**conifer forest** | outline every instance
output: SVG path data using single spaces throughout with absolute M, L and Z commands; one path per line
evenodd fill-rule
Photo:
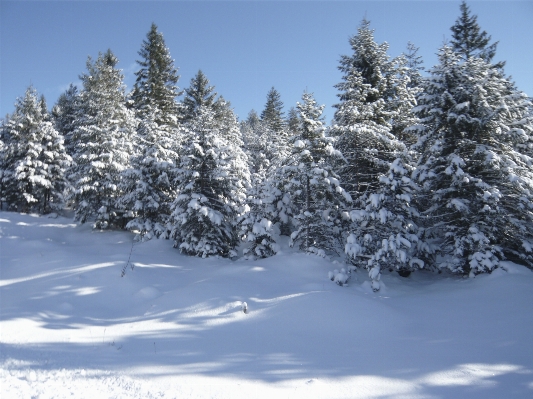
M 52 106 L 31 86 L 15 101 L 14 111 L 2 120 L 0 128 L 0 197 L 2 210 L 43 214 L 73 211 L 75 222 L 92 224 L 95 229 L 125 229 L 131 231 L 139 243 L 162 238 L 183 254 L 204 258 L 210 257 L 258 259 L 277 255 L 280 237 L 289 236 L 290 245 L 313 256 L 335 258 L 344 263 L 343 270 L 330 273 L 330 279 L 342 287 L 354 270 L 366 270 L 373 291 L 380 291 L 380 275 L 386 271 L 406 276 L 420 270 L 471 276 L 493 272 L 505 259 L 533 270 L 533 102 L 505 73 L 505 62 L 496 62 L 497 44 L 480 26 L 470 6 L 462 2 L 456 21 L 451 21 L 451 39 L 438 50 L 438 65 L 426 68 L 415 44 L 407 43 L 404 54 L 389 56 L 387 43 L 376 43 L 371 22 L 364 18 L 349 40 L 351 51 L 341 57 L 337 66 L 341 74 L 333 119 L 329 123 L 322 115 L 324 108 L 314 98 L 311 86 L 285 114 L 281 93 L 274 87 L 266 94 L 265 108 L 237 118 L 228 99 L 224 98 L 201 70 L 186 84 L 180 82 L 177 66 L 156 24 L 152 24 L 138 53 L 135 85 L 127 91 L 116 57 L 110 49 L 86 61 L 86 70 L 80 73 L 81 87 L 71 85 Z

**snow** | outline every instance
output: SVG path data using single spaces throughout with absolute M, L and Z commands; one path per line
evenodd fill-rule
M 180 254 L 168 240 L 152 240 L 145 243 L 134 242 L 131 232 L 91 230 L 90 225 L 75 225 L 68 219 L 0 212 L 1 311 L 0 316 L 0 382 L 3 398 L 251 398 L 434 398 L 457 397 L 480 398 L 530 398 L 533 394 L 533 273 L 527 268 L 505 261 L 493 273 L 466 279 L 420 270 L 405 278 L 381 269 L 380 291 L 374 293 L 366 271 L 352 271 L 347 285 L 340 287 L 328 280 L 328 271 L 340 266 L 330 259 L 302 254 L 288 247 L 288 239 L 280 241 L 281 250 L 275 257 L 254 261 L 188 257 Z M 123 266 L 127 266 L 125 277 L 120 277 Z M 125 264 L 131 251 L 131 265 Z

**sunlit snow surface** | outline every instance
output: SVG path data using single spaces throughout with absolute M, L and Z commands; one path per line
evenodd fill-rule
M 328 272 L 339 267 L 324 259 L 293 252 L 284 241 L 280 255 L 261 261 L 202 259 L 181 256 L 170 241 L 160 240 L 134 244 L 131 259 L 135 267 L 119 277 L 132 249 L 132 236 L 125 232 L 93 232 L 89 226 L 77 226 L 68 219 L 0 212 L 0 341 L 0 397 L 7 398 L 438 398 L 533 398 L 533 273 L 524 267 L 505 263 L 506 271 L 499 269 L 491 275 L 468 279 L 418 272 L 406 279 L 394 274 L 384 274 L 380 293 L 372 292 L 365 272 L 357 272 L 346 287 L 340 287 L 327 279 Z M 247 313 L 243 313 L 243 302 L 247 302 Z

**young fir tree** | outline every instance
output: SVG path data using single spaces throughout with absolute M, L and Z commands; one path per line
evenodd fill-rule
M 127 224 L 126 228 L 136 233 L 139 240 L 146 241 L 154 237 L 161 237 L 168 238 L 169 232 L 168 222 L 170 215 L 170 207 L 176 196 L 175 182 L 178 163 L 178 156 L 179 142 L 176 141 L 177 129 L 156 123 L 160 118 L 154 115 L 145 115 L 144 119 L 140 121 L 137 131 L 137 138 L 140 148 L 139 153 L 133 156 L 131 162 L 131 167 L 123 171 L 121 185 L 123 194 L 119 201 L 119 206 L 126 211 L 131 219 Z
M 179 78 L 173 60 L 170 55 L 169 49 L 166 47 L 162 33 L 158 31 L 157 25 L 152 24 L 151 28 L 143 42 L 142 47 L 139 53 L 143 60 L 137 61 L 141 69 L 135 73 L 137 77 L 131 96 L 137 117 L 141 119 L 156 117 L 155 122 L 160 125 L 176 126 L 181 113 L 175 98 L 181 94 L 177 85 Z
M 388 172 L 380 177 L 378 190 L 368 196 L 366 208 L 351 211 L 350 216 L 354 224 L 353 230 L 347 240 L 345 251 L 356 264 L 361 262 L 360 256 L 369 257 L 365 266 L 369 271 L 369 275 L 372 280 L 372 287 L 376 292 L 380 287 L 381 271 L 385 269 L 396 270 L 405 277 L 412 271 L 425 267 L 424 256 L 431 249 L 419 238 L 421 231 L 418 225 L 419 214 L 416 202 L 419 188 L 410 178 L 413 169 L 412 162 L 409 158 L 410 154 L 406 151 L 390 164 Z
M 300 134 L 294 138 L 292 154 L 288 158 L 278 173 L 280 184 L 280 190 L 291 196 L 292 217 L 296 229 L 291 236 L 291 245 L 297 242 L 302 250 L 323 256 L 327 253 L 338 253 L 341 247 L 342 219 L 341 215 L 351 201 L 351 198 L 340 185 L 339 178 L 334 167 L 335 160 L 343 156 L 333 148 L 331 138 L 325 137 L 325 129 L 321 117 L 324 106 L 318 106 L 312 94 L 304 93 L 301 103 L 297 103 L 300 123 Z
M 132 111 L 126 108 L 125 90 L 122 72 L 115 68 L 118 60 L 109 49 L 105 54 L 100 54 L 95 62 L 89 57 L 87 64 L 88 72 L 80 76 L 83 84 L 83 89 L 80 94 L 80 116 L 75 122 L 75 129 L 73 134 L 75 166 L 71 170 L 71 178 L 74 187 L 70 199 L 75 210 L 75 219 L 83 223 L 90 218 L 96 218 L 95 228 L 105 228 L 111 223 L 118 223 L 117 214 L 117 199 L 121 197 L 121 174 L 129 165 L 130 158 L 133 153 L 133 141 L 137 122 Z
M 63 135 L 65 142 L 65 146 L 69 155 L 73 154 L 74 143 L 72 141 L 72 136 L 75 126 L 75 121 L 80 117 L 79 99 L 79 95 L 77 87 L 71 83 L 69 87 L 65 92 L 61 94 L 56 103 L 52 109 L 52 118 L 56 129 Z
M 533 181 L 532 157 L 517 151 L 518 147 L 530 140 L 533 129 L 533 122 L 528 109 L 531 105 L 530 100 L 514 88 L 513 84 L 503 77 L 501 70 L 480 57 L 465 58 L 446 45 L 440 51 L 438 65 L 432 69 L 423 94 L 419 98 L 417 110 L 421 123 L 413 128 L 421 135 L 417 147 L 422 154 L 414 176 L 423 186 L 425 195 L 429 197 L 426 222 L 427 237 L 441 240 L 440 252 L 445 261 L 440 265 L 456 272 L 473 275 L 492 271 L 502 259 L 507 257 L 533 265 Z
M 405 59 L 390 60 L 387 54 L 388 43 L 379 45 L 374 41 L 373 30 L 369 28 L 370 22 L 364 19 L 356 35 L 349 39 L 353 52 L 352 56 L 341 56 L 339 69 L 344 73 L 343 81 L 335 86 L 342 92 L 338 96 L 341 103 L 335 105 L 336 109 L 331 134 L 338 137 L 336 146 L 343 154 L 347 162 L 340 172 L 343 184 L 354 200 L 354 206 L 365 208 L 369 193 L 376 191 L 379 181 L 379 176 L 387 172 L 389 165 L 403 149 L 403 145 L 393 133 L 400 131 L 410 118 L 410 105 L 414 104 L 414 96 L 407 86 L 408 80 L 403 69 L 398 66 L 399 62 L 403 63 Z
M 36 91 L 31 86 L 22 98 L 18 99 L 15 105 L 15 112 L 9 118 L 3 128 L 3 147 L 2 196 L 11 209 L 47 213 L 53 210 L 58 210 L 64 205 L 63 195 L 66 185 L 65 172 L 71 163 L 71 159 L 66 153 L 63 143 L 63 138 L 55 129 L 50 121 L 50 117 L 46 110 L 46 103 L 43 96 L 38 100 Z
M 185 89 L 185 97 L 183 101 L 184 115 L 184 121 L 189 121 L 197 116 L 201 108 L 210 108 L 214 110 L 217 93 L 214 90 L 214 86 L 209 86 L 209 81 L 203 72 L 199 70 L 195 77 L 191 78 L 190 87 Z
M 228 142 L 220 130 L 214 110 L 210 106 L 200 105 L 194 111 L 193 117 L 181 128 L 184 139 L 180 154 L 180 164 L 177 177 L 178 185 L 178 195 L 172 206 L 171 224 L 172 224 L 171 236 L 175 241 L 175 246 L 188 255 L 204 257 L 215 256 L 231 257 L 236 256 L 235 248 L 238 243 L 237 218 L 243 212 L 249 180 L 246 157 L 240 148 Z
M 299 130 L 299 124 L 298 111 L 293 107 L 292 106 L 289 110 L 287 117 L 286 124 L 288 131 L 291 136 L 297 135 L 299 133 L 298 128 Z
M 460 6 L 461 15 L 451 28 L 452 36 L 451 44 L 454 51 L 464 60 L 474 57 L 480 57 L 490 63 L 495 55 L 498 42 L 490 44 L 491 36 L 481 29 L 477 22 L 477 15 L 471 15 L 470 9 L 463 0 Z M 493 66 L 502 69 L 506 63 L 500 62 Z
M 283 114 L 283 103 L 280 94 L 273 86 L 267 94 L 267 100 L 264 109 L 261 114 L 261 120 L 265 122 L 275 131 L 279 133 L 283 131 L 285 126 Z

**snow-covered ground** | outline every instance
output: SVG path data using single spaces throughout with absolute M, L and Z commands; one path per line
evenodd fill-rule
M 92 231 L 89 225 L 77 226 L 68 219 L 0 212 L 1 321 L 0 390 L 2 399 L 15 398 L 456 398 L 533 398 L 533 273 L 522 266 L 504 263 L 507 270 L 498 269 L 492 274 L 470 279 L 419 272 L 407 278 L 385 273 L 381 292 L 372 293 L 365 271 L 356 272 L 347 287 L 339 287 L 327 279 L 328 271 L 342 267 L 323 259 L 298 253 L 283 244 L 282 254 L 260 261 L 201 259 L 183 256 L 166 240 L 132 244 L 131 233 Z M 134 268 L 120 276 L 130 254 Z M 242 302 L 248 303 L 248 314 L 242 311 Z

